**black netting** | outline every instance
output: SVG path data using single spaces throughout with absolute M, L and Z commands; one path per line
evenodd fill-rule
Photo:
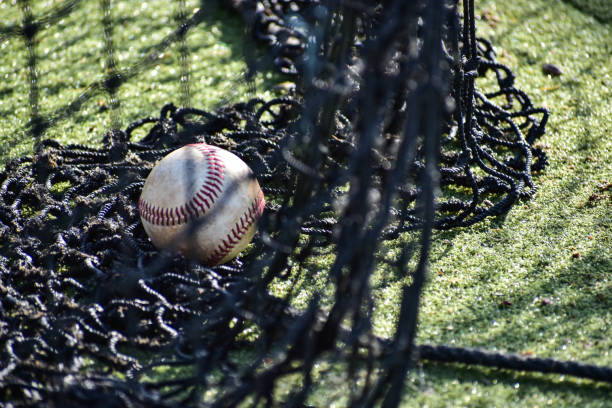
M 185 35 L 202 20 L 206 4 L 189 17 L 182 1 L 176 19 L 178 28 L 136 64 L 121 72 L 115 62 L 110 1 L 102 0 L 106 63 L 105 80 L 94 84 L 75 101 L 43 118 L 38 109 L 35 38 L 46 24 L 52 24 L 79 4 L 75 0 L 41 17 L 33 16 L 23 1 L 24 23 L 0 28 L 1 35 L 25 37 L 29 55 L 31 135 L 38 139 L 60 118 L 69 119 L 91 95 L 106 91 L 113 111 L 120 109 L 117 90 L 125 81 L 145 71 L 164 48 L 176 42 L 180 53 L 181 109 L 167 103 L 158 116 L 140 119 L 121 130 L 117 113 L 101 147 L 60 144 L 52 140 L 40 140 L 33 155 L 10 161 L 0 176 L 0 399 L 17 405 L 82 406 L 233 406 L 239 404 L 305 406 L 315 385 L 314 365 L 323 360 L 343 368 L 353 385 L 346 388 L 351 406 L 397 406 L 413 356 L 435 360 L 569 374 L 610 381 L 611 369 L 551 360 L 533 359 L 444 346 L 414 346 L 419 297 L 424 282 L 432 229 L 450 229 L 506 213 L 517 200 L 530 198 L 535 189 L 531 175 L 546 166 L 546 154 L 532 145 L 544 132 L 548 114 L 514 86 L 512 72 L 497 61 L 490 42 L 475 36 L 473 1 L 464 1 L 460 11 L 453 1 L 354 3 L 307 1 L 233 1 L 256 40 L 265 42 L 271 51 L 262 58 L 253 55 L 248 62 L 253 73 L 271 66 L 296 78 L 297 88 L 293 95 L 272 100 L 254 99 L 221 107 L 213 112 L 187 107 L 191 101 Z M 144 180 L 156 161 L 178 147 L 201 141 L 233 151 L 253 168 L 268 201 L 254 242 L 244 254 L 226 265 L 210 268 L 153 248 L 140 223 L 137 203 Z M 397 261 L 389 262 L 399 275 L 414 277 L 402 292 L 399 322 L 393 339 L 376 338 L 372 330 L 372 290 L 368 280 L 381 260 L 376 250 L 382 241 L 398 239 L 413 229 L 423 231 L 417 245 L 406 245 Z M 327 274 L 334 294 L 314 293 L 303 309 L 294 308 L 295 286 L 310 259 L 323 256 L 332 258 Z M 269 288 L 277 281 L 287 282 L 290 289 L 274 296 Z M 280 383 L 293 381 L 290 392 L 281 397 L 274 391 Z M 489 79 L 486 92 L 473 85 L 478 76 Z M 407 260 L 416 252 L 417 268 L 410 271 Z M 146 136 L 138 140 L 132 135 L 144 130 Z

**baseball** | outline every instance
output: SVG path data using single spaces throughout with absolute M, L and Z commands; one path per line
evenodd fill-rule
M 138 204 L 139 212 L 145 231 L 157 248 L 177 251 L 208 266 L 212 266 L 228 262 L 247 246 L 256 232 L 256 223 L 265 206 L 263 193 L 250 168 L 238 157 L 229 151 L 203 143 L 187 145 L 172 152 L 157 163 L 146 179 Z

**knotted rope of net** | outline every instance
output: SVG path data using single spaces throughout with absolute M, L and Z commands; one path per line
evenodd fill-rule
M 363 384 L 349 389 L 351 406 L 397 405 L 411 356 L 519 369 L 572 374 L 600 380 L 610 380 L 611 369 L 551 360 L 531 359 L 443 346 L 413 346 L 420 289 L 423 283 L 431 230 L 465 226 L 505 212 L 519 199 L 533 195 L 532 173 L 546 165 L 545 154 L 532 145 L 544 132 L 547 113 L 514 87 L 511 71 L 497 62 L 490 43 L 475 37 L 473 2 L 465 1 L 463 26 L 454 4 L 436 4 L 391 2 L 373 10 L 353 10 L 350 6 L 293 3 L 310 9 L 313 20 L 301 20 L 314 47 L 301 42 L 299 77 L 305 84 L 299 96 L 264 101 L 256 99 L 223 107 L 214 112 L 165 105 L 157 117 L 146 118 L 108 132 L 101 147 L 63 145 L 51 140 L 40 141 L 35 155 L 11 161 L 0 175 L 0 340 L 0 397 L 17 405 L 90 405 L 100 400 L 107 406 L 169 406 L 179 405 L 231 406 L 244 402 L 304 406 L 314 387 L 314 364 L 322 359 L 345 365 L 352 384 L 365 377 Z M 268 202 L 252 247 L 229 264 L 210 269 L 152 247 L 140 223 L 136 204 L 144 180 L 156 161 L 181 145 L 203 141 L 232 151 L 252 166 Z M 372 290 L 367 283 L 380 258 L 375 249 L 383 240 L 394 240 L 413 230 L 423 230 L 417 271 L 408 270 L 409 245 L 392 265 L 402 277 L 412 273 L 414 283 L 405 287 L 395 338 L 381 340 L 372 333 Z M 294 285 L 307 271 L 310 258 L 332 255 L 328 278 L 335 290 L 331 299 L 316 291 L 301 310 L 292 306 L 298 290 Z M 280 399 L 274 387 L 294 375 L 300 375 L 299 385 Z M 497 88 L 483 93 L 474 87 L 475 77 L 488 75 L 496 81 Z M 288 289 L 273 296 L 270 289 L 277 282 L 287 282 Z M 435 182 L 443 193 L 434 201 Z M 312 63 L 312 59 L 331 61 L 331 65 Z

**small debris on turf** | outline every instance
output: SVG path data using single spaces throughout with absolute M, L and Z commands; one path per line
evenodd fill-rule
M 485 9 L 480 15 L 480 19 L 487 22 L 488 23 L 490 27 L 495 28 L 498 24 L 500 20 L 498 16 L 494 14 L 491 10 Z
M 289 81 L 285 81 L 273 87 L 273 90 L 280 93 L 291 93 L 295 92 L 296 88 L 296 84 L 293 82 Z
M 609 191 L 607 190 L 612 190 L 612 183 L 605 181 L 604 181 L 596 187 L 601 191 L 599 192 Z
M 563 74 L 563 72 L 561 68 L 556 65 L 547 63 L 546 63 L 542 65 L 542 71 L 546 74 L 553 76 L 559 76 Z
M 600 193 L 595 192 L 591 194 L 588 198 L 586 202 L 583 206 L 586 205 L 587 207 L 591 207 L 595 205 L 599 202 L 607 199 L 607 198 L 612 201 L 612 194 L 606 194 L 604 193 L 608 190 L 607 189 L 599 188 Z

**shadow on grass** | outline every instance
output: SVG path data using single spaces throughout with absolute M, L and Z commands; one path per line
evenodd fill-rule
M 200 43 L 196 41 L 189 40 L 189 36 L 198 30 L 207 30 L 213 28 L 219 32 L 223 45 L 229 47 L 229 54 L 214 61 L 214 65 L 222 67 L 235 61 L 245 61 L 255 67 L 258 73 L 273 72 L 272 76 L 262 76 L 261 88 L 271 90 L 279 81 L 281 74 L 277 73 L 267 55 L 267 49 L 264 45 L 253 40 L 238 13 L 216 3 L 203 0 L 200 3 L 200 9 L 205 10 L 199 23 L 193 27 L 187 35 L 186 47 L 188 61 L 191 56 L 197 57 L 210 52 L 214 52 L 215 43 Z M 206 77 L 209 66 L 199 65 L 189 72 L 193 83 L 194 78 L 198 80 Z M 168 48 L 174 48 L 175 57 L 168 61 L 160 60 L 159 64 L 180 66 L 179 61 L 179 41 L 172 43 Z M 176 70 L 174 74 L 165 74 L 162 83 L 180 83 L 182 72 Z M 206 88 L 217 89 L 227 78 L 220 76 L 212 77 L 211 82 L 207 83 Z M 142 47 L 138 53 L 145 55 L 159 49 L 159 43 Z M 237 85 L 246 83 L 246 72 L 242 72 L 240 77 L 235 78 L 233 88 Z M 216 103 L 217 108 L 230 102 L 232 98 L 224 98 Z M 245 101 L 254 95 L 245 95 L 240 97 L 241 101 Z M 141 71 L 146 71 L 150 67 L 146 67 Z
M 503 385 L 516 389 L 517 398 L 533 394 L 549 392 L 557 396 L 560 392 L 565 393 L 588 395 L 590 399 L 599 399 L 607 401 L 612 390 L 612 385 L 583 379 L 576 379 L 554 374 L 545 374 L 514 371 L 456 364 L 445 364 L 433 362 L 422 362 L 419 368 L 425 375 L 424 382 L 430 382 L 451 383 L 455 381 L 460 385 L 471 386 L 478 384 L 482 386 Z
M 479 346 L 509 343 L 516 347 L 511 351 L 517 351 L 544 340 L 540 335 L 554 333 L 559 340 L 559 348 L 563 339 L 570 341 L 575 338 L 576 332 L 583 328 L 592 317 L 605 319 L 612 308 L 612 295 L 611 287 L 604 284 L 612 263 L 593 251 L 573 261 L 570 267 L 558 270 L 542 279 L 538 279 L 539 270 L 532 270 L 529 274 L 530 284 L 508 289 L 502 293 L 488 293 L 489 296 L 463 303 L 465 311 L 456 315 L 447 317 L 454 327 L 454 333 L 441 334 L 441 342 L 453 340 L 461 343 L 461 333 L 470 334 L 471 328 L 479 333 Z M 603 329 L 600 333 L 590 333 L 589 341 L 611 341 Z M 494 321 L 498 322 L 504 330 L 498 330 L 491 326 Z M 568 289 L 576 292 L 575 297 L 567 296 Z
M 583 13 L 590 15 L 600 22 L 605 23 L 612 23 L 612 8 L 610 2 L 607 0 L 563 0 L 570 4 L 579 10 Z
M 240 16 L 214 3 L 212 8 L 210 2 L 200 1 L 201 8 L 207 10 L 202 19 L 187 34 L 187 58 L 209 52 L 215 44 L 202 43 L 189 40 L 189 36 L 198 30 L 206 30 L 213 26 L 219 31 L 224 44 L 229 48 L 230 54 L 220 61 L 208 58 L 216 66 L 224 66 L 235 61 L 245 61 L 245 49 L 257 49 L 256 53 L 264 54 L 262 44 L 255 44 L 246 35 Z M 147 74 L 160 64 L 168 68 L 156 83 L 160 85 L 174 84 L 176 89 L 174 100 L 161 101 L 148 115 L 157 115 L 157 109 L 165 103 L 172 102 L 177 103 L 182 73 L 179 52 L 179 40 L 167 41 L 168 36 L 155 44 L 147 46 L 143 45 L 136 53 L 137 57 L 119 64 L 123 78 L 121 85 L 136 83 L 143 88 L 151 84 L 151 76 Z M 104 91 L 99 89 L 103 85 L 104 73 L 102 69 L 95 78 L 87 78 L 91 83 L 79 87 L 82 91 L 68 98 L 59 96 L 62 92 L 80 72 L 67 72 L 66 82 L 46 84 L 39 91 L 40 97 L 53 97 L 53 104 L 47 102 L 42 113 L 45 119 L 49 119 L 53 127 L 63 122 L 83 123 L 100 112 L 95 108 L 86 114 L 81 114 L 87 106 L 92 106 L 95 95 Z M 51 54 L 77 45 L 93 34 L 90 30 L 81 32 L 58 42 L 51 51 L 45 51 L 45 55 L 39 55 L 38 69 L 47 64 Z M 195 82 L 209 75 L 211 71 L 206 72 L 207 67 L 197 63 L 190 73 L 191 79 L 192 97 Z M 137 17 L 124 17 L 114 19 L 115 31 L 119 30 L 123 25 L 132 23 Z M 262 79 L 264 89 L 272 89 L 279 77 L 273 75 Z M 29 135 L 27 125 L 29 117 L 23 119 L 25 126 L 12 132 L 11 135 Z M 234 90 L 239 83 L 245 83 L 244 76 L 237 76 L 229 90 Z M 224 79 L 215 77 L 207 87 L 212 88 L 218 87 Z M 13 88 L 6 88 L 0 96 L 14 95 Z M 247 99 L 255 95 L 238 95 L 230 99 Z M 170 59 L 162 57 L 165 50 L 172 50 Z M 128 104 L 129 100 L 124 97 L 118 102 Z M 104 60 L 109 56 L 101 55 L 96 61 Z M 7 145 L 13 144 L 14 140 L 8 140 Z M 0 154 L 5 155 L 8 149 L 4 149 Z M 179 29 L 177 21 L 174 30 Z M 6 114 L 15 114 L 7 110 Z M 159 52 L 158 55 L 148 53 Z M 119 88 L 119 96 L 123 88 Z M 218 107 L 225 101 L 220 101 Z M 120 46 L 114 50 L 119 51 Z M 98 35 L 103 36 L 102 31 Z

